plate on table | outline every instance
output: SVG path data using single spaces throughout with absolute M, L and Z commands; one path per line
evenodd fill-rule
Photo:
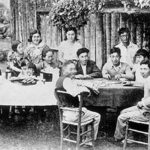
M 107 81 L 106 82 L 106 83 L 113 84 L 121 84 L 121 81 L 115 80 L 109 80 Z
M 38 81 L 32 78 L 30 79 L 25 79 L 21 81 L 22 85 L 35 85 L 37 82 Z
M 76 77 L 75 78 L 75 79 L 82 80 L 89 80 L 94 78 L 92 77 L 78 77 L 80 78 Z
M 123 83 L 123 86 L 133 86 L 133 83 L 129 81 L 127 81 Z
M 23 78 L 15 77 L 11 77 L 9 80 L 12 82 L 20 82 L 24 79 Z

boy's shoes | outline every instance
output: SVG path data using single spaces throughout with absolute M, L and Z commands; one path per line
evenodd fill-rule
M 134 142 L 130 141 L 127 140 L 128 145 L 129 144 L 132 144 Z M 125 140 L 125 139 L 120 142 L 123 144 L 124 144 Z
M 83 148 L 89 148 L 93 146 L 92 142 L 87 142 L 89 143 L 85 143 L 83 146 Z

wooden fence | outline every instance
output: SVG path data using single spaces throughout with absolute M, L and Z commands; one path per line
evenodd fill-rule
M 100 13 L 97 15 L 91 15 L 90 19 L 87 24 L 78 31 L 78 37 L 83 46 L 90 49 L 90 58 L 96 62 L 100 69 L 108 58 L 110 49 L 119 42 L 117 31 L 122 27 L 128 27 L 131 32 L 131 41 L 135 42 L 140 48 L 142 45 L 144 39 L 150 39 L 150 18 L 149 14 L 136 14 L 116 13 Z M 52 1 L 50 0 L 37 0 L 39 1 L 31 0 L 11 0 L 12 22 L 13 35 L 13 39 L 18 39 L 27 44 L 27 40 L 30 32 L 33 28 L 39 28 L 41 31 L 43 40 L 52 48 L 56 48 L 64 38 L 64 34 L 65 34 L 63 30 L 58 30 L 58 28 L 52 25 L 49 21 L 49 12 Z

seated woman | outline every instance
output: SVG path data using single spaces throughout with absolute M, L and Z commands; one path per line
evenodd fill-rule
M 49 48 L 47 45 L 43 50 L 42 53 L 42 60 L 43 60 L 38 67 L 40 67 L 37 69 L 41 70 L 41 72 L 42 78 L 43 78 L 47 81 L 53 81 L 51 80 L 55 81 L 59 78 L 61 63 L 59 62 L 54 62 L 54 50 Z
M 25 55 L 29 62 L 31 62 L 36 65 L 37 69 L 38 67 L 38 66 L 40 63 L 41 61 L 42 63 L 42 51 L 45 46 L 46 46 L 45 43 L 42 42 L 41 33 L 39 30 L 33 30 L 30 34 L 30 36 L 28 40 L 29 44 L 25 50 Z M 39 75 L 41 73 L 39 72 L 41 71 L 37 70 L 38 72 Z
M 132 71 L 135 76 L 135 81 L 138 83 L 144 84 L 145 79 L 142 77 L 140 67 L 140 63 L 144 60 L 148 60 L 149 58 L 149 53 L 144 49 L 140 49 L 136 52 L 135 57 L 135 63 L 134 63 Z
M 134 78 L 134 76 L 129 65 L 123 62 L 120 62 L 121 54 L 121 52 L 119 48 L 115 47 L 110 50 L 110 55 L 111 61 L 106 63 L 103 67 L 102 72 L 102 74 L 103 78 L 116 80 L 121 80 L 121 78 L 129 80 L 133 80 Z
M 13 41 L 12 44 L 12 51 L 9 52 L 7 58 L 8 61 L 7 64 L 8 65 L 7 68 L 8 69 L 11 71 L 11 76 L 18 76 L 21 71 L 21 63 L 24 59 L 24 55 L 22 43 L 19 41 Z

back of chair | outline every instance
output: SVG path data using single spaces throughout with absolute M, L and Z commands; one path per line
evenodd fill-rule
M 72 101 L 75 105 L 75 106 L 79 108 L 78 110 L 79 114 L 78 117 L 79 115 L 78 121 L 81 122 L 81 116 L 82 108 L 83 100 L 81 98 L 81 94 L 80 94 L 76 97 L 74 97 L 65 91 L 61 90 L 55 89 L 55 96 L 57 100 L 58 107 L 60 112 L 60 115 L 62 115 L 61 111 L 67 107 L 70 107 L 71 110 L 71 106 L 69 103 L 68 105 L 65 103 L 68 103 Z M 60 119 L 62 120 L 62 116 L 59 117 L 61 117 Z M 75 101 L 77 102 L 74 102 Z

